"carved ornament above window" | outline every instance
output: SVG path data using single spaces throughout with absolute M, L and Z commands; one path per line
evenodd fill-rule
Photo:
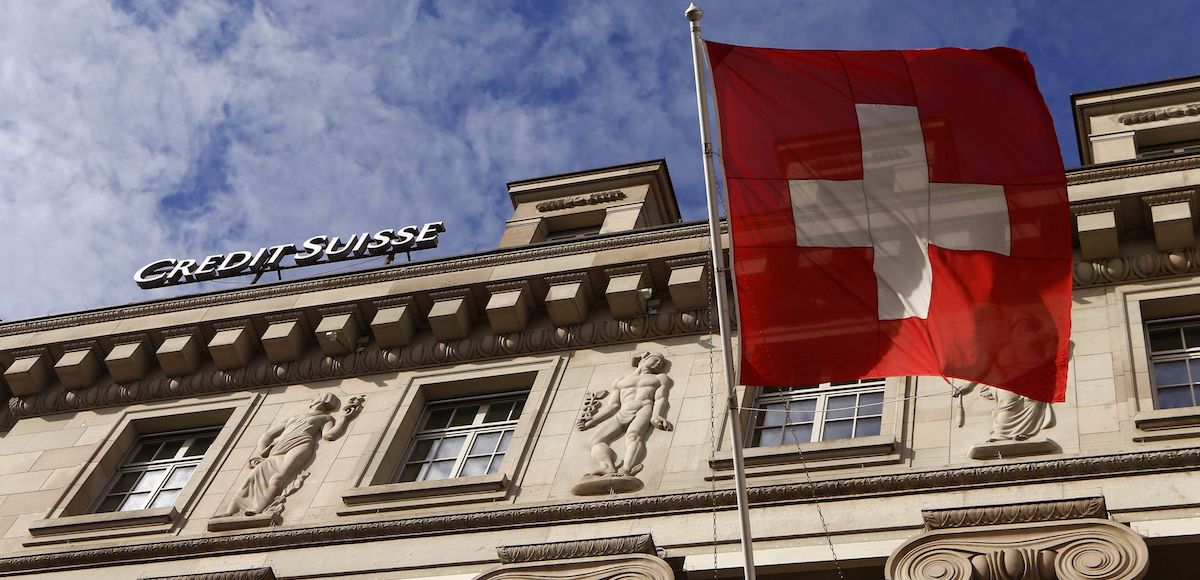
M 619 190 L 611 190 L 568 198 L 548 200 L 537 204 L 536 208 L 541 212 L 555 211 L 559 210 L 588 205 L 594 205 L 613 202 L 622 200 L 627 197 L 625 193 Z

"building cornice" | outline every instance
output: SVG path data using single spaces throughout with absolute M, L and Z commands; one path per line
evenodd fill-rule
M 610 319 L 567 326 L 537 328 L 518 333 L 478 335 L 442 343 L 429 339 L 405 347 L 383 348 L 375 341 L 360 351 L 331 357 L 316 349 L 309 350 L 303 358 L 290 362 L 273 363 L 264 357 L 258 357 L 249 366 L 231 371 L 217 370 L 210 365 L 183 377 L 166 377 L 161 372 L 137 382 L 118 384 L 110 379 L 83 389 L 69 390 L 59 384 L 35 395 L 15 396 L 7 401 L 11 416 L 16 419 L 72 411 L 288 384 L 352 377 L 503 358 L 711 332 L 716 329 L 710 310 L 660 312 L 622 320 Z
M 0 336 L 14 335 L 209 307 L 302 294 L 474 269 L 524 263 L 538 260 L 696 238 L 707 237 L 708 223 L 689 223 L 627 233 L 606 235 L 577 241 L 559 242 L 527 248 L 515 248 L 441 260 L 263 286 L 166 300 L 107 309 L 0 324 Z
M 14 575 L 30 572 L 133 564 L 165 558 L 209 557 L 266 550 L 300 549 L 346 543 L 539 526 L 620 519 L 675 515 L 679 513 L 734 509 L 736 500 L 732 489 L 508 508 L 466 513 L 372 521 L 310 527 L 278 528 L 266 531 L 89 548 L 78 547 L 69 551 L 0 557 L 0 575 Z M 839 499 L 853 499 L 999 486 L 1011 482 L 1029 484 L 1189 470 L 1200 468 L 1200 448 L 1179 449 L 936 470 L 753 487 L 749 491 L 751 506 L 784 505 Z M 1074 506 L 1085 511 L 1091 506 Z
M 1068 186 L 1072 186 L 1105 181 L 1191 169 L 1200 168 L 1200 155 L 1195 155 L 1170 159 L 1150 161 L 1123 163 L 1111 166 L 1095 168 L 1086 167 L 1068 171 L 1066 176 Z

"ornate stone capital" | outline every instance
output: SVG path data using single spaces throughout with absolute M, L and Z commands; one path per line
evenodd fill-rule
M 144 580 L 275 580 L 276 577 L 271 567 L 231 571 L 190 574 L 183 575 L 149 578 Z
M 927 530 L 1006 524 L 1028 523 L 1086 518 L 1107 518 L 1107 512 L 1104 497 L 1087 497 L 1073 499 L 1040 501 L 1017 504 L 926 509 L 922 510 L 922 516 Z
M 1105 519 L 1083 518 L 1064 521 L 980 526 L 929 531 L 899 547 L 888 559 L 885 568 L 886 577 L 891 580 L 1136 580 L 1144 577 L 1148 567 L 1148 549 L 1142 537 L 1125 526 Z
M 595 557 L 632 554 L 645 554 L 656 555 L 657 551 L 651 534 L 645 534 L 581 540 L 507 546 L 497 546 L 497 554 L 501 562 L 506 564 Z
M 556 560 L 552 561 L 521 564 L 506 564 L 477 576 L 475 580 L 617 580 L 636 578 L 648 580 L 673 580 L 675 576 L 669 565 L 663 559 L 651 555 L 635 554 L 620 556 L 611 556 L 583 559 Z
M 624 578 L 673 579 L 674 575 L 669 566 L 660 558 L 651 534 L 642 534 L 604 538 L 496 547 L 502 566 L 477 576 L 477 580 L 558 579 L 601 580 Z

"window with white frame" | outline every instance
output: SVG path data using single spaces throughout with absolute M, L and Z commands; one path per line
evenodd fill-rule
M 126 458 L 105 494 L 96 504 L 92 511 L 98 513 L 136 510 L 171 506 L 180 492 L 190 479 L 217 436 L 219 429 L 205 429 L 195 431 L 143 437 L 133 447 L 134 451 Z
M 396 478 L 396 482 L 427 481 L 492 474 L 499 470 L 528 396 L 528 392 L 484 398 L 463 399 L 430 405 L 416 434 L 405 462 L 401 467 Z
M 761 388 L 755 402 L 752 421 L 751 446 L 764 447 L 873 436 L 881 433 L 885 379 L 863 379 L 855 381 L 822 384 L 816 387 Z
M 1148 341 L 1157 408 L 1163 409 L 1195 406 L 1200 404 L 1200 320 L 1192 320 L 1158 323 L 1147 326 Z

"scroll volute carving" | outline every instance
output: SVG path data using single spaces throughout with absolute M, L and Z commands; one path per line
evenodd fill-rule
M 1125 526 L 1103 519 L 1082 519 L 1063 522 L 1049 522 L 941 530 L 926 533 L 903 545 L 889 557 L 885 569 L 887 579 L 894 580 L 1137 580 L 1144 577 L 1148 566 L 1148 551 L 1143 538 Z

